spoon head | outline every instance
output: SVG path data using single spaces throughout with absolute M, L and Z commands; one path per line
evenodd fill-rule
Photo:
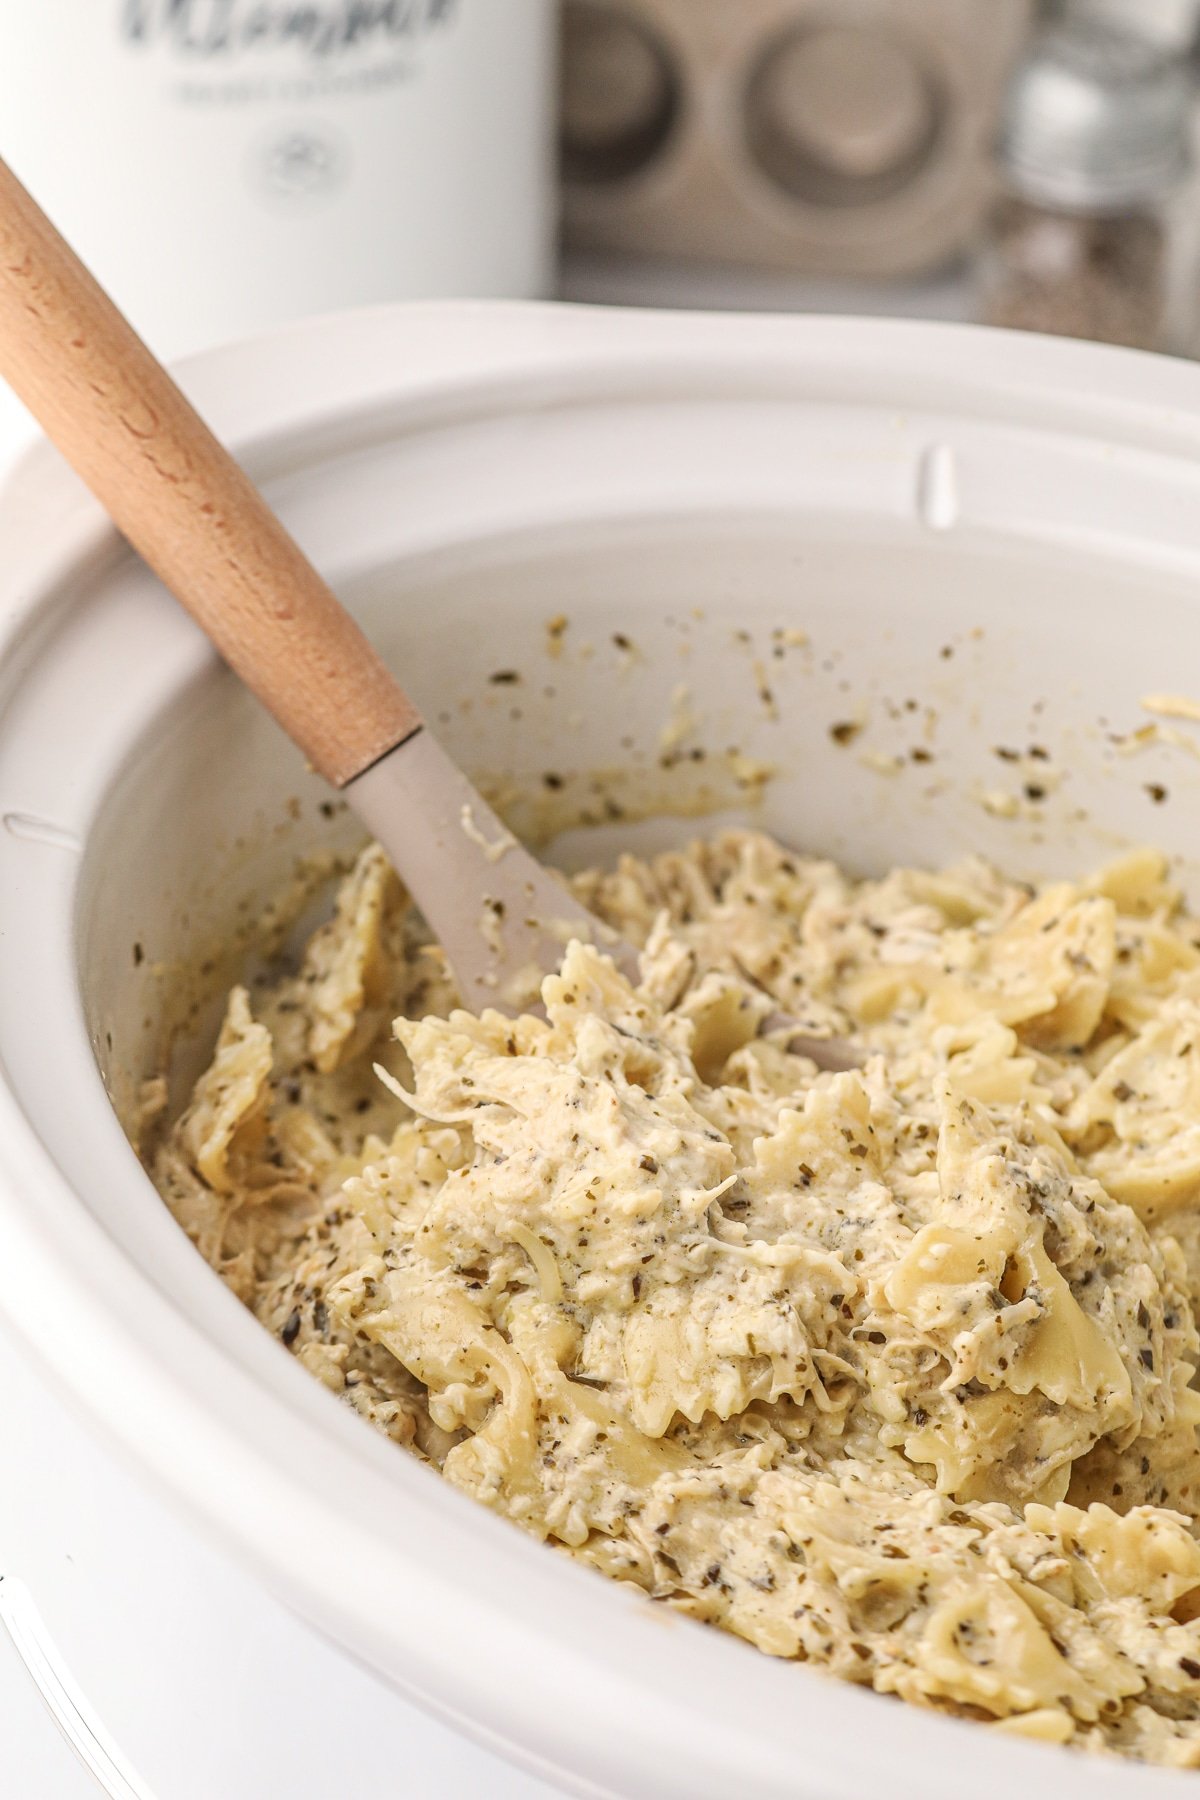
M 636 951 L 582 906 L 557 873 L 544 867 L 519 843 L 424 726 L 348 785 L 345 797 L 383 847 L 446 954 L 464 1005 L 477 1013 L 491 1008 L 513 1016 L 537 1007 L 543 976 L 558 967 L 572 939 L 595 943 L 635 982 L 639 978 Z M 861 1067 L 865 1056 L 853 1043 L 796 1033 L 787 1046 L 828 1071 Z M 785 1014 L 771 1014 L 764 1023 L 764 1031 L 784 1030 L 790 1022 Z
M 345 790 L 346 798 L 383 847 L 446 954 L 464 1005 L 477 1012 L 490 1008 L 515 1015 L 537 1004 L 542 977 L 559 965 L 572 939 L 594 942 L 612 956 L 631 978 L 637 979 L 637 954 L 581 905 L 558 874 L 544 867 L 517 841 L 425 727 L 353 781 Z

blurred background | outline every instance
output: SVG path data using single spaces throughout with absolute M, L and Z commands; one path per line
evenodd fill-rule
M 1192 179 L 1199 5 L 1180 0 L 848 0 L 568 0 L 564 13 L 561 85 L 564 293 L 591 299 L 895 313 L 988 321 L 1193 353 L 1197 346 L 1196 194 Z
M 1200 202 L 1194 177 L 1200 0 L 560 0 L 41 0 L 37 7 L 7 8 L 0 82 L 5 155 L 162 354 L 172 355 L 309 312 L 420 295 L 552 295 L 599 302 L 870 312 L 980 319 L 1193 354 L 1200 348 Z

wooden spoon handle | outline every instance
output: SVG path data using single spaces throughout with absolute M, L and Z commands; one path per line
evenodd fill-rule
M 130 541 L 202 627 L 228 662 L 327 779 L 340 788 L 421 726 L 420 716 L 341 605 L 270 510 L 256 488 L 201 420 L 179 389 L 10 171 L 0 162 L 0 371 Z

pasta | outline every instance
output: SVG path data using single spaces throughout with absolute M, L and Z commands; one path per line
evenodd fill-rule
M 446 969 L 377 846 L 364 850 L 295 973 L 232 993 L 213 1061 L 150 1159 L 160 1191 L 209 1262 L 318 1380 L 449 1481 L 560 1550 L 764 1651 L 992 1728 L 1181 1767 L 1200 1768 L 1200 1472 L 1195 1295 L 1200 1285 L 1200 925 L 1183 911 L 1162 859 L 1141 851 L 1086 882 L 1031 889 L 977 861 L 861 882 L 747 831 L 576 878 L 583 900 L 642 949 L 636 988 L 593 948 L 575 943 L 543 987 L 544 1017 L 457 1011 Z M 865 1049 L 861 1070 L 822 1074 L 763 1023 L 782 1007 L 807 1031 L 851 1037 Z

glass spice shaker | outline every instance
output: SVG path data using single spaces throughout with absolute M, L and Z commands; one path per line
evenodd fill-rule
M 1192 83 L 1185 63 L 1142 38 L 1114 28 L 1092 24 L 1056 27 L 1039 35 L 1011 81 L 997 151 L 997 186 L 978 259 L 978 314 L 986 323 L 1187 354 L 1194 350 L 1196 333 L 1197 233 L 1189 186 Z

